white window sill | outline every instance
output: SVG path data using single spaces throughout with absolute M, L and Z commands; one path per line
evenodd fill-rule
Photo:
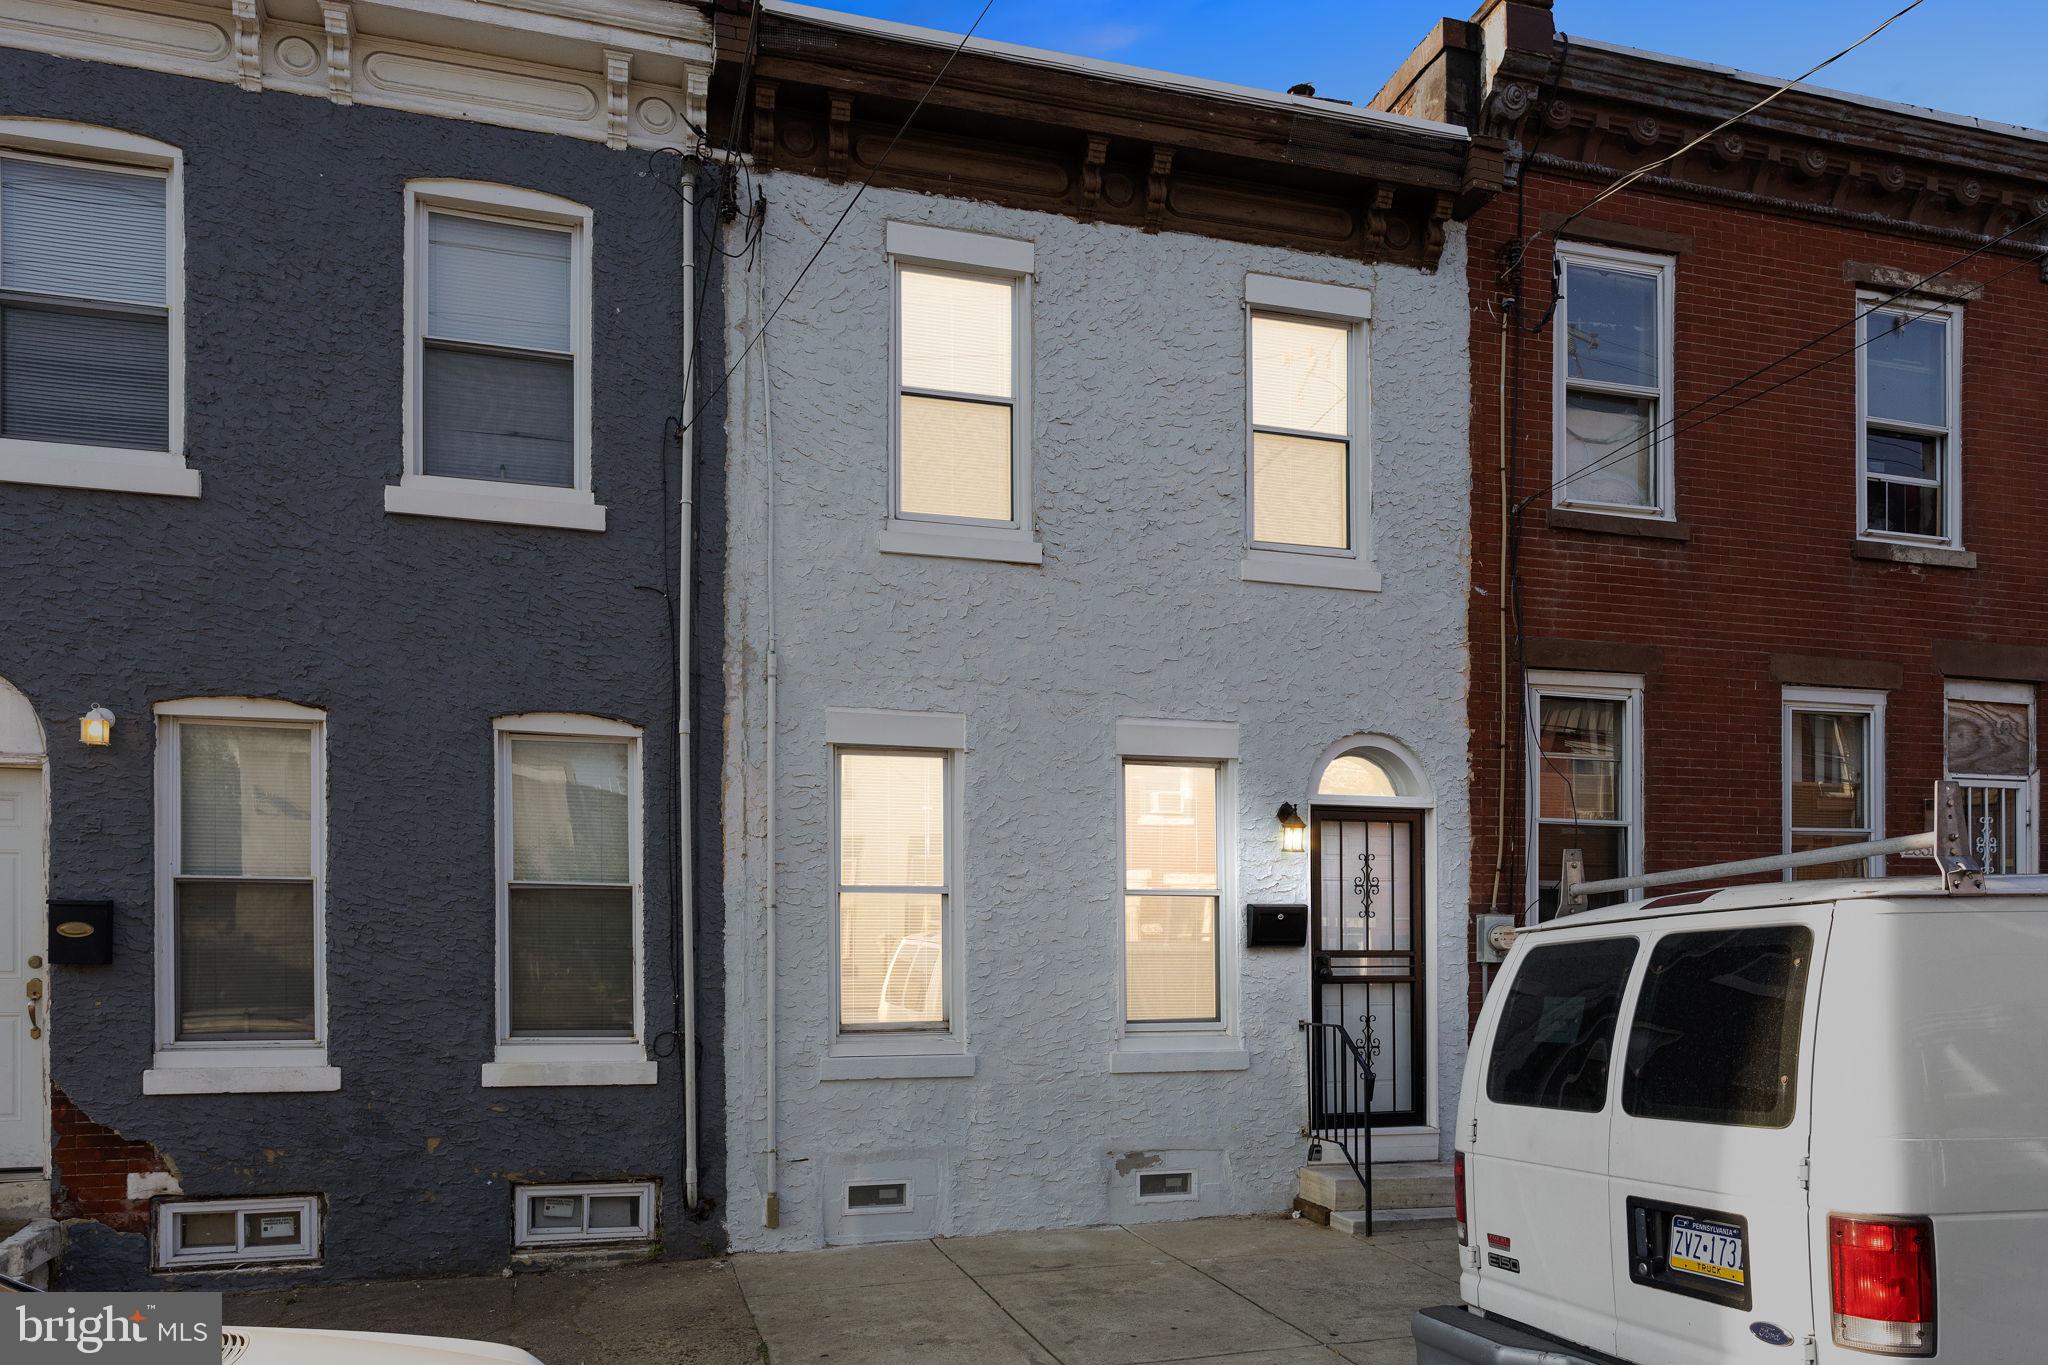
M 941 557 L 1035 565 L 1043 564 L 1043 546 L 1030 533 L 1016 529 L 980 527 L 953 523 L 930 523 L 893 520 L 878 534 L 877 548 L 881 553 Z
M 889 1079 L 967 1078 L 976 1074 L 976 1057 L 970 1053 L 958 1052 L 942 1054 L 905 1055 L 829 1055 L 821 1061 L 819 1079 L 826 1082 Z
M 153 1055 L 151 1068 L 143 1073 L 144 1095 L 291 1093 L 329 1092 L 341 1089 L 341 1071 L 328 1065 L 325 1047 L 247 1048 L 204 1048 L 160 1050 Z
M 385 507 L 386 513 L 598 532 L 606 530 L 606 510 L 586 491 L 421 475 L 406 475 L 398 485 L 386 486 Z
M 1249 1069 L 1249 1055 L 1240 1042 L 1225 1035 L 1141 1035 L 1127 1035 L 1109 1055 L 1108 1070 L 1113 1074 L 1237 1071 Z
M 1247 551 L 1239 567 L 1242 581 L 1369 592 L 1381 591 L 1382 576 L 1374 564 L 1360 559 L 1330 555 L 1302 554 L 1252 549 Z
M 494 1062 L 482 1064 L 481 1085 L 485 1088 L 535 1088 L 544 1087 L 653 1085 L 657 1082 L 658 1064 L 649 1060 L 625 1062 L 577 1061 L 538 1062 Z
M 186 466 L 181 458 L 167 453 L 12 439 L 0 440 L 0 482 L 194 498 L 200 497 L 200 474 Z

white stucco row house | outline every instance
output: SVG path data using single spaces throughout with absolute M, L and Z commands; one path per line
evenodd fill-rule
M 1472 152 L 1462 129 L 771 3 L 721 15 L 712 107 L 735 192 L 718 247 L 724 354 L 701 359 L 696 398 L 726 443 L 725 1025 L 727 1226 L 735 1248 L 772 1248 L 1287 1208 L 1307 1149 L 1303 1019 L 1339 1022 L 1376 1056 L 1376 1147 L 1381 1158 L 1438 1160 L 1465 1038 L 1465 636 L 1469 508 L 1467 328 L 1460 195 L 1472 192 Z

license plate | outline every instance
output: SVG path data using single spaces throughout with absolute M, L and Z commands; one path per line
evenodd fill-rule
M 1708 1278 L 1727 1285 L 1740 1286 L 1746 1284 L 1746 1262 L 1742 1229 L 1732 1225 L 1673 1214 L 1667 1263 L 1672 1270 Z

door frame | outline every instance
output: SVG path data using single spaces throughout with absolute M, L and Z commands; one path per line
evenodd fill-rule
M 38 903 L 46 904 L 49 893 L 54 813 L 45 733 L 32 705 L 22 692 L 0 676 L 0 771 L 35 774 L 41 779 L 30 784 L 42 809 L 42 837 L 37 864 L 39 897 L 30 903 L 45 923 L 47 916 Z M 54 981 L 48 966 L 48 946 L 46 941 L 40 954 L 45 964 L 39 968 L 44 983 L 42 1034 L 39 1054 L 41 1065 L 40 1101 L 35 1105 L 41 1117 L 40 1162 L 34 1168 L 47 1178 L 51 1171 L 53 1133 L 51 1100 Z
M 1310 1017 L 1321 1023 L 1324 950 L 1320 947 L 1323 907 L 1321 867 L 1323 822 L 1327 819 L 1406 825 L 1410 844 L 1410 972 L 1404 977 L 1360 977 L 1357 984 L 1409 985 L 1412 1103 L 1406 1108 L 1367 1116 L 1374 1128 L 1410 1128 L 1430 1125 L 1438 1086 L 1431 1072 L 1434 1003 L 1429 984 L 1434 961 L 1429 939 L 1433 928 L 1428 890 L 1433 868 L 1428 856 L 1430 809 L 1418 806 L 1333 804 L 1314 802 L 1309 812 L 1310 970 Z

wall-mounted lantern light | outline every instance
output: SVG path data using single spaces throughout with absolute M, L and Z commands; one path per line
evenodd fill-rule
M 1284 803 L 1278 808 L 1277 817 L 1281 828 L 1283 852 L 1300 853 L 1306 850 L 1306 825 L 1293 803 Z
M 115 718 L 112 712 L 95 704 L 80 721 L 80 741 L 84 746 L 102 747 L 109 745 Z

